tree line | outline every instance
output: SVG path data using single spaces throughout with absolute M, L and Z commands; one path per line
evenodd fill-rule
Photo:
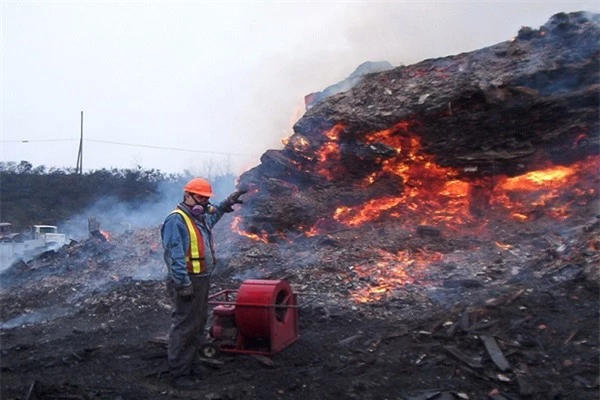
M 158 189 L 172 186 L 180 189 L 193 175 L 188 171 L 178 174 L 167 174 L 155 169 L 100 169 L 78 174 L 74 168 L 47 168 L 43 166 L 35 167 L 27 161 L 20 162 L 0 162 L 0 222 L 11 222 L 16 228 L 39 224 L 56 225 L 85 210 L 102 197 L 113 197 L 122 202 L 135 204 L 141 200 L 149 201 L 160 196 Z M 229 172 L 219 176 L 207 177 L 215 183 L 229 183 L 232 187 L 236 177 Z M 180 199 L 173 199 L 174 203 Z

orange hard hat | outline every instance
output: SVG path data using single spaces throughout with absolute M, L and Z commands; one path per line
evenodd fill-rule
M 209 181 L 203 178 L 194 178 L 187 183 L 184 188 L 184 191 L 196 194 L 203 196 L 210 197 L 214 195 L 212 191 L 211 185 Z

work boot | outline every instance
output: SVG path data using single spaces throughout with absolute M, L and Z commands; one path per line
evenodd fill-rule
M 182 390 L 193 390 L 202 388 L 202 383 L 201 379 L 195 376 L 189 375 L 181 375 L 183 376 L 174 377 L 171 382 L 171 384 L 174 388 Z

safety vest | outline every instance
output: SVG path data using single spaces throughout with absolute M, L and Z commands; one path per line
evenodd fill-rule
M 186 261 L 188 273 L 197 274 L 205 272 L 205 249 L 204 240 L 201 231 L 192 220 L 189 215 L 180 209 L 176 209 L 171 213 L 177 213 L 182 216 L 187 228 L 190 239 L 190 245 L 186 257 Z

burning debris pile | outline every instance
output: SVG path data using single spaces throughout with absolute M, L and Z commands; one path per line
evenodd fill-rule
M 300 340 L 273 359 L 229 356 L 211 363 L 205 390 L 189 395 L 175 392 L 168 385 L 164 340 L 169 324 L 159 226 L 112 235 L 90 219 L 90 238 L 12 265 L 1 274 L 2 328 L 2 398 L 161 399 L 176 397 L 207 399 L 459 399 L 578 399 L 598 397 L 598 299 L 600 255 L 599 172 L 600 16 L 584 13 L 556 14 L 540 30 L 522 28 L 513 40 L 475 51 L 366 75 L 350 90 L 332 95 L 314 104 L 297 124 L 282 150 L 267 150 L 260 165 L 242 175 L 238 186 L 250 189 L 241 208 L 227 216 L 214 228 L 219 262 L 211 290 L 231 289 L 247 278 L 288 279 L 299 296 Z
M 485 243 L 497 243 L 498 250 L 522 246 L 537 247 L 529 239 L 536 237 L 539 248 L 545 234 L 556 234 L 557 228 L 586 224 L 597 210 L 599 181 L 599 51 L 600 27 L 598 15 L 575 13 L 554 15 L 539 31 L 522 27 L 515 39 L 473 52 L 431 60 L 366 76 L 355 88 L 328 98 L 313 107 L 298 121 L 283 150 L 269 150 L 262 156 L 262 164 L 241 176 L 240 185 L 250 188 L 249 199 L 234 227 L 256 243 L 288 245 L 299 251 L 306 242 L 315 248 L 334 245 L 343 235 L 364 251 L 353 262 L 368 275 L 373 264 L 360 264 L 365 257 L 397 270 L 399 284 L 415 279 L 400 268 L 422 269 L 433 263 L 445 263 L 455 250 L 473 252 Z M 303 264 L 297 257 L 284 257 L 284 264 Z M 310 251 L 315 264 L 324 264 L 318 252 Z M 394 286 L 386 277 L 388 289 Z

